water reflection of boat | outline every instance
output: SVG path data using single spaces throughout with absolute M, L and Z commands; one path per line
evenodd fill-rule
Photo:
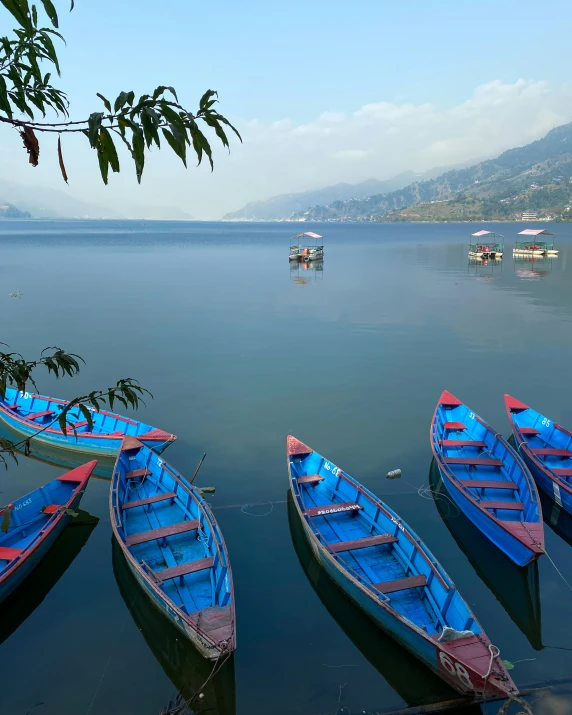
M 296 284 L 305 285 L 316 282 L 323 279 L 323 260 L 317 260 L 309 263 L 294 261 L 289 263 L 290 271 L 290 280 Z
M 303 570 L 326 609 L 362 654 L 408 705 L 422 705 L 452 699 L 458 696 L 455 691 L 382 631 L 373 627 L 370 618 L 353 603 L 332 580 L 314 557 L 306 538 L 290 493 L 288 491 L 288 516 L 291 535 L 294 547 Z
M 514 255 L 514 263 L 515 273 L 520 279 L 538 280 L 552 273 L 553 259 L 558 257 L 554 255 L 548 255 L 543 257 L 520 255 Z
M 232 655 L 224 663 L 211 680 L 207 680 L 213 671 L 213 663 L 201 657 L 194 647 L 151 603 L 142 591 L 129 568 L 118 544 L 113 538 L 112 549 L 112 557 L 114 574 L 122 597 L 135 623 L 142 633 L 147 644 L 169 679 L 185 701 L 199 692 L 204 696 L 194 700 L 191 706 L 191 712 L 202 713 L 208 712 L 212 715 L 232 715 L 236 712 L 234 669 L 234 659 Z
M 29 452 L 26 453 L 22 447 L 15 449 L 16 453 L 50 465 L 70 469 L 80 466 L 86 462 L 85 455 L 46 444 L 37 440 L 31 440 Z M 116 455 L 102 455 L 97 458 L 98 462 L 91 477 L 111 478 Z M 0 436 L 15 444 L 21 443 L 21 435 L 13 430 L 0 420 Z
M 513 621 L 523 633 L 535 650 L 543 649 L 541 631 L 541 610 L 537 561 L 523 568 L 517 566 L 510 560 L 491 542 L 482 538 L 482 534 L 466 516 L 454 505 L 434 459 L 431 462 L 429 478 L 431 488 L 438 511 L 451 534 L 481 579 L 501 604 Z
M 4 642 L 39 606 L 76 558 L 89 538 L 99 519 L 90 515 L 86 511 L 79 510 L 78 515 L 65 529 L 45 556 L 27 578 L 2 604 L 2 619 L 0 619 L 0 644 Z

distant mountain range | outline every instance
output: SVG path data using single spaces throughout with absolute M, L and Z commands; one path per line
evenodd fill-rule
M 535 210 L 546 217 L 556 214 L 565 218 L 572 201 L 572 123 L 551 130 L 544 138 L 524 146 L 506 151 L 497 158 L 481 162 L 468 168 L 450 170 L 426 181 L 415 181 L 404 187 L 394 191 L 372 195 L 366 198 L 332 202 L 328 205 L 317 205 L 308 210 L 298 212 L 293 218 L 311 221 L 416 220 L 468 220 L 497 219 L 514 220 L 520 218 L 524 211 Z
M 404 187 L 413 182 L 432 178 L 447 170 L 443 167 L 433 169 L 422 174 L 409 171 L 403 172 L 387 180 L 370 179 L 357 184 L 341 183 L 323 188 L 304 192 L 278 195 L 265 200 L 249 203 L 239 210 L 224 215 L 223 220 L 267 221 L 278 220 L 287 220 L 294 214 L 306 211 L 309 207 L 319 204 L 329 204 L 336 201 L 346 201 L 350 199 L 360 199 L 376 194 L 391 192 Z
M 41 186 L 31 186 L 19 184 L 0 179 L 0 205 L 10 206 L 21 213 L 30 215 L 8 216 L 0 210 L 0 216 L 15 218 L 63 218 L 86 219 L 132 219 L 155 220 L 190 220 L 192 217 L 177 207 L 149 206 L 127 206 L 120 212 L 107 207 L 83 201 L 72 196 L 63 191 Z

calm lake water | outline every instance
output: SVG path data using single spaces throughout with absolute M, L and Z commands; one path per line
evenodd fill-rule
M 502 398 L 506 391 L 571 429 L 570 366 L 572 343 L 572 225 L 554 225 L 559 258 L 532 262 L 511 259 L 517 224 L 486 226 L 505 234 L 508 249 L 502 262 L 470 266 L 466 254 L 470 225 L 304 225 L 325 235 L 325 260 L 321 271 L 288 264 L 289 238 L 300 225 L 5 221 L 0 224 L 1 340 L 30 357 L 52 344 L 84 356 L 88 363 L 77 378 L 56 382 L 39 374 L 40 392 L 69 398 L 128 376 L 136 378 L 155 395 L 140 414 L 143 420 L 179 435 L 164 456 L 190 477 L 204 451 L 208 454 L 197 481 L 217 489 L 210 498 L 229 548 L 236 589 L 238 647 L 233 660 L 208 688 L 199 709 L 213 713 L 308 715 L 384 711 L 454 696 L 379 632 L 335 589 L 310 557 L 287 504 L 286 435 L 290 432 L 335 462 L 382 498 L 416 530 L 449 573 L 505 659 L 515 664 L 511 673 L 518 685 L 567 676 L 572 672 L 572 590 L 572 547 L 565 539 L 565 524 L 546 525 L 547 551 L 564 578 L 544 556 L 536 569 L 523 573 L 510 567 L 443 499 L 436 502 L 428 487 L 439 493 L 438 475 L 431 472 L 429 423 L 440 392 L 447 387 L 505 436 L 510 433 Z M 211 671 L 140 596 L 113 547 L 108 509 L 109 481 L 93 479 L 83 500 L 83 524 L 73 526 L 33 580 L 0 614 L 0 708 L 3 715 L 157 715 L 179 688 L 192 694 Z M 0 503 L 6 503 L 62 473 L 52 465 L 23 458 L 0 475 Z M 384 476 L 395 467 L 403 470 L 402 479 L 389 481 Z M 556 522 L 558 515 L 546 504 L 544 520 Z

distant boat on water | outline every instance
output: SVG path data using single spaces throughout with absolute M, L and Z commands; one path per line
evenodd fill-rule
M 322 261 L 324 257 L 324 245 L 317 242 L 324 237 L 316 233 L 312 232 L 306 232 L 298 234 L 291 238 L 290 243 L 289 261 L 301 261 L 306 263 L 314 261 Z

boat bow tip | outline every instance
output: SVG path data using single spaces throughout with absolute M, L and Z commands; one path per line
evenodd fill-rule
M 298 455 L 305 454 L 310 454 L 313 450 L 303 443 L 291 435 L 287 435 L 287 452 L 288 456 Z
M 514 398 L 507 394 L 505 394 L 504 397 L 506 408 L 511 412 L 517 412 L 529 409 L 529 406 L 522 402 Z
M 448 391 L 444 390 L 441 395 L 439 402 L 440 405 L 449 406 L 459 406 L 463 404 L 462 402 Z
M 91 461 L 79 466 L 70 471 L 65 473 L 58 477 L 58 481 L 73 482 L 81 483 L 91 476 L 92 473 L 97 465 L 97 460 L 93 460 Z

